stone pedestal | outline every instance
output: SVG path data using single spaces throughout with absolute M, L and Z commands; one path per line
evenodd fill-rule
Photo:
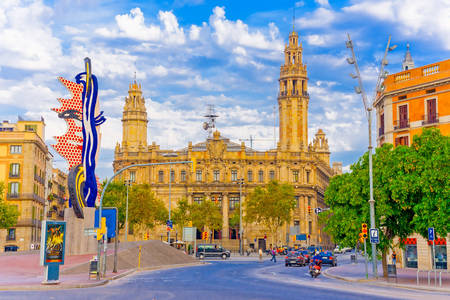
M 85 207 L 83 210 L 84 215 L 84 219 L 80 219 L 76 217 L 72 208 L 65 208 L 64 216 L 64 220 L 66 223 L 66 246 L 65 255 L 97 254 L 97 241 L 94 236 L 86 236 L 83 229 L 90 228 L 94 228 L 95 208 L 91 207 Z

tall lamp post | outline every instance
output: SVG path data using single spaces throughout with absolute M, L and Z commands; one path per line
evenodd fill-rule
M 239 219 L 239 250 L 241 257 L 243 254 L 243 243 L 242 239 L 243 235 L 242 213 L 243 206 L 242 203 L 242 186 L 244 183 L 244 178 L 240 178 L 239 180 L 238 178 L 237 184 L 239 184 L 239 191 L 240 195 L 239 202 L 239 214 L 240 212 Z
M 365 92 L 363 88 L 362 80 L 354 51 L 353 43 L 348 33 L 348 41 L 346 41 L 346 47 L 350 49 L 352 54 L 352 58 L 347 58 L 347 62 L 355 66 L 356 75 L 350 74 L 351 77 L 358 80 L 358 85 L 355 89 L 355 92 L 362 95 L 363 102 L 366 112 L 368 120 L 368 133 L 369 143 L 368 147 L 369 155 L 369 183 L 370 197 L 369 201 L 370 209 L 370 223 L 371 229 L 376 229 L 375 216 L 375 206 L 374 208 L 375 201 L 373 198 L 373 176 L 372 153 L 372 118 L 373 104 L 378 92 L 382 92 L 382 80 L 387 77 L 387 72 L 384 71 L 384 67 L 388 64 L 386 57 L 388 52 L 395 49 L 397 45 L 390 46 L 391 35 L 389 36 L 383 59 L 382 58 L 380 71 L 378 77 L 373 100 L 369 103 Z M 372 247 L 373 276 L 378 279 L 377 262 L 377 258 L 376 256 L 377 252 L 375 243 L 371 243 Z
M 129 190 L 129 186 L 131 186 L 132 182 L 132 180 L 126 180 L 125 183 L 127 189 L 126 196 L 126 212 L 125 229 L 125 242 L 129 241 L 128 240 L 127 238 L 128 232 L 128 202 Z
M 171 191 L 172 173 L 172 164 L 169 164 L 169 209 L 168 214 L 169 212 L 168 218 L 168 222 L 171 222 Z M 174 153 L 168 153 L 163 155 L 165 157 L 178 157 L 178 154 Z M 171 227 L 168 231 L 168 244 L 171 245 L 170 239 Z M 168 223 L 167 225 L 169 225 Z

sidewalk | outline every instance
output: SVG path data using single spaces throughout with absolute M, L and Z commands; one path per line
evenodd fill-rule
M 357 264 L 351 264 L 349 258 L 345 256 L 338 257 L 338 267 L 329 268 L 324 271 L 325 275 L 338 279 L 355 282 L 365 282 L 378 285 L 386 285 L 398 287 L 408 288 L 450 292 L 450 274 L 447 270 L 437 270 L 436 275 L 436 286 L 434 280 L 434 272 L 430 272 L 430 285 L 428 285 L 428 271 L 419 271 L 419 284 L 417 284 L 417 276 L 418 274 L 416 269 L 397 269 L 397 278 L 384 278 L 381 262 L 378 265 L 378 279 L 375 279 L 372 275 L 372 265 L 368 262 L 368 268 L 369 278 L 366 280 L 365 271 L 365 266 L 363 258 L 359 258 Z M 442 286 L 439 285 L 439 272 L 442 271 L 441 276 Z

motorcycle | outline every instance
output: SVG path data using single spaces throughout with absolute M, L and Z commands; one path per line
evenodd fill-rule
M 311 265 L 309 269 L 309 272 L 312 278 L 316 278 L 320 275 L 321 271 L 321 267 L 318 265 Z

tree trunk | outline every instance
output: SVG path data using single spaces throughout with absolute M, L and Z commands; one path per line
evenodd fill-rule
M 383 273 L 383 277 L 386 278 L 388 277 L 387 266 L 387 248 L 383 248 L 385 249 L 382 249 L 382 263 Z

